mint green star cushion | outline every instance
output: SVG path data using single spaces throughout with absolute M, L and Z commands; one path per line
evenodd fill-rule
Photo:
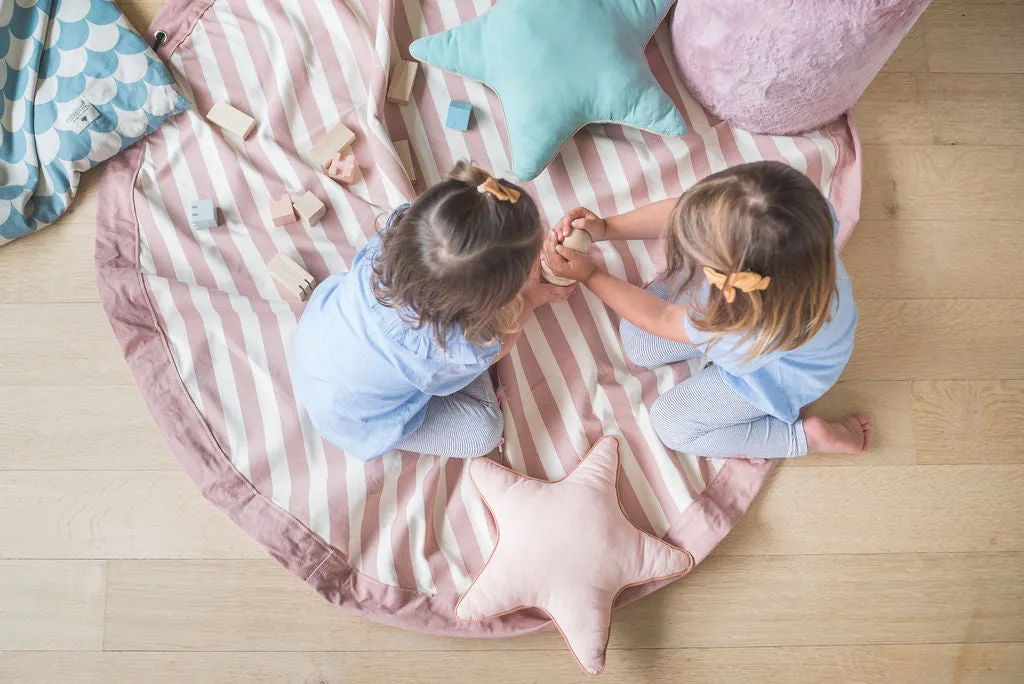
M 651 74 L 643 48 L 675 0 L 502 0 L 489 12 L 454 29 L 414 41 L 409 51 L 418 60 L 485 83 L 499 95 L 505 115 L 516 176 L 527 181 L 537 176 L 554 157 L 564 142 L 584 125 L 594 122 L 620 123 L 666 136 L 683 136 L 686 127 L 679 112 Z

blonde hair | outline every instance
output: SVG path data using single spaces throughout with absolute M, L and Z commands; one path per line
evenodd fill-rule
M 372 288 L 379 303 L 399 310 L 413 328 L 429 326 L 442 347 L 453 329 L 460 328 L 466 339 L 477 345 L 489 345 L 516 331 L 524 305 L 520 293 L 535 268 L 543 240 L 536 203 L 519 187 L 502 179 L 502 185 L 522 192 L 514 203 L 478 189 L 491 175 L 465 161 L 458 162 L 447 179 L 431 187 L 409 207 L 393 218 L 383 232 L 380 256 L 373 268 Z
M 690 286 L 695 278 L 703 278 L 704 266 L 726 275 L 747 271 L 770 277 L 770 283 L 764 291 L 738 292 L 730 304 L 721 290 L 710 286 L 708 297 L 690 302 L 688 314 L 694 329 L 712 334 L 711 346 L 727 335 L 740 335 L 740 344 L 749 344 L 748 360 L 776 350 L 793 350 L 808 341 L 831 319 L 836 287 L 836 263 L 831 210 L 826 199 L 806 176 L 783 163 L 757 162 L 733 167 L 702 179 L 681 197 L 670 218 L 666 238 L 667 263 L 665 276 L 667 281 L 680 281 L 677 292 Z

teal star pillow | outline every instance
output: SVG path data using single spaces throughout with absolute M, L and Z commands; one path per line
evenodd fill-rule
M 651 73 L 643 49 L 675 0 L 501 0 L 489 12 L 454 29 L 414 41 L 410 47 L 412 56 L 423 62 L 485 83 L 498 94 L 505 114 L 515 174 L 524 181 L 536 177 L 555 156 L 564 142 L 587 123 L 619 123 L 667 136 L 682 136 L 686 125 L 677 109 Z

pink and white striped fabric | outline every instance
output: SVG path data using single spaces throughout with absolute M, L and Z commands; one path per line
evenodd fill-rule
M 279 291 L 265 265 L 278 251 L 291 255 L 319 279 L 345 269 L 387 212 L 441 178 L 457 159 L 468 158 L 501 174 L 509 169 L 507 139 L 498 98 L 483 85 L 426 67 L 409 106 L 385 105 L 386 74 L 413 38 L 452 27 L 490 9 L 490 0 L 293 0 L 170 0 L 150 29 L 169 35 L 160 51 L 196 107 L 109 164 L 103 178 L 96 256 L 98 281 L 104 305 L 149 407 L 188 473 L 211 501 L 326 599 L 375 619 L 422 631 L 475 636 L 513 635 L 545 627 L 546 615 L 524 612 L 481 623 L 459 622 L 453 607 L 494 546 L 493 526 L 466 472 L 466 462 L 397 452 L 364 464 L 322 441 L 294 400 L 288 368 L 288 347 L 302 306 Z M 690 551 L 699 563 L 747 509 L 771 467 L 740 460 L 712 461 L 665 450 L 653 432 L 647 409 L 658 394 L 688 375 L 687 366 L 646 371 L 627 364 L 617 337 L 617 320 L 596 298 L 586 292 L 538 312 L 514 351 L 497 369 L 507 395 L 505 458 L 511 467 L 535 477 L 558 479 L 603 434 L 621 435 L 621 499 L 637 525 Z M 690 133 L 671 140 L 616 126 L 591 126 L 575 136 L 530 188 L 549 223 L 581 203 L 606 216 L 680 193 L 700 177 L 730 165 L 758 159 L 783 159 L 818 181 L 837 207 L 845 240 L 857 218 L 860 188 L 857 142 L 852 122 L 845 118 L 823 130 L 800 137 L 754 136 L 711 119 L 681 88 L 672 65 L 668 33 L 658 32 L 646 51 L 654 72 L 686 117 Z M 330 181 L 307 157 L 314 139 L 340 119 L 358 133 L 354 148 L 364 180 L 348 188 Z M 600 257 L 611 272 L 636 283 L 652 279 L 660 266 L 658 244 L 600 244 Z M 331 208 L 325 218 L 313 226 L 273 227 L 268 210 L 272 197 L 309 189 Z M 221 99 L 251 114 L 260 125 L 246 142 L 224 136 L 199 115 Z M 192 231 L 186 216 L 190 201 L 212 196 L 227 224 L 212 231 Z M 473 102 L 476 124 L 467 134 L 444 129 L 444 114 L 451 98 Z M 419 181 L 411 185 L 391 144 L 410 140 Z M 622 595 L 623 603 L 657 587 L 649 585 Z

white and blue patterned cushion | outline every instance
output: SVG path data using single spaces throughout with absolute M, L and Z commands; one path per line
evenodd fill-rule
M 65 212 L 75 194 L 80 173 L 100 163 L 156 130 L 167 117 L 180 113 L 192 105 L 178 93 L 170 73 L 111 0 L 0 0 L 0 245 L 52 223 Z

